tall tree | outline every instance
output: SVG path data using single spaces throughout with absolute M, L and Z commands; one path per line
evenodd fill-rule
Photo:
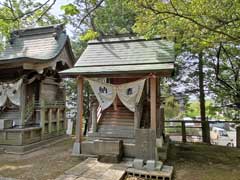
M 240 31 L 240 13 L 239 9 L 240 5 L 239 1 L 226 0 L 222 1 L 215 0 L 211 1 L 203 0 L 194 0 L 190 1 L 184 0 L 165 0 L 161 1 L 155 0 L 138 0 L 140 1 L 131 0 L 130 4 L 137 14 L 137 21 L 134 27 L 135 31 L 148 37 L 159 34 L 163 37 L 170 39 L 176 42 L 176 46 L 180 55 L 184 52 L 189 52 L 192 54 L 196 54 L 198 58 L 198 75 L 199 83 L 198 87 L 201 112 L 201 117 L 203 128 L 203 140 L 209 143 L 209 132 L 208 134 L 209 127 L 204 123 L 206 119 L 205 110 L 205 96 L 204 71 L 204 67 L 207 63 L 206 55 L 209 53 L 209 49 L 214 48 L 220 43 L 228 43 L 235 45 L 239 43 L 240 37 L 238 35 Z M 217 78 L 215 79 L 222 85 L 224 82 Z M 218 56 L 216 52 L 215 57 Z

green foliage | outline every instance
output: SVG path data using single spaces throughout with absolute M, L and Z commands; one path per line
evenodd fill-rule
M 61 6 L 61 10 L 63 10 L 65 14 L 65 15 L 69 15 L 72 16 L 78 14 L 79 14 L 80 11 L 78 10 L 76 6 L 71 3 L 70 4 L 64 5 Z
M 180 112 L 180 106 L 176 99 L 175 100 L 174 96 L 170 96 L 166 98 L 165 101 L 164 111 L 165 117 L 166 120 L 171 119 L 179 119 L 181 115 Z
M 224 119 L 224 117 L 218 114 L 221 114 L 223 109 L 224 108 L 217 107 L 212 100 L 207 100 L 205 105 L 206 107 L 206 116 L 210 118 L 223 119 Z M 186 109 L 185 116 L 194 118 L 199 117 L 200 117 L 200 106 L 198 101 L 193 101 L 189 102 L 186 106 Z
M 193 0 L 189 1 L 175 0 L 164 1 L 154 0 L 141 0 L 137 1 L 131 0 L 130 4 L 137 13 L 137 21 L 134 27 L 134 30 L 139 33 L 150 36 L 160 33 L 162 37 L 165 37 L 180 40 L 184 39 L 183 43 L 201 49 L 207 47 L 212 47 L 217 42 L 235 42 L 239 41 L 239 37 L 236 35 L 240 33 L 240 22 L 239 18 L 240 12 L 240 1 L 224 0 L 225 1 L 214 0 L 210 1 L 206 0 Z
M 84 35 L 80 36 L 80 40 L 83 41 L 87 41 L 95 39 L 99 36 L 99 33 L 94 31 L 90 29 L 88 30 L 87 31 Z

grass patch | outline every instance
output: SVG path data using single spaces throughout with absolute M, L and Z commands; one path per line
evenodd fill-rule
M 175 170 L 174 175 L 174 180 L 212 180 L 240 180 L 240 150 L 236 148 L 233 148 L 218 146 L 202 144 L 193 144 L 189 143 L 183 144 L 176 144 L 172 143 L 174 144 L 170 144 L 170 148 L 167 164 L 173 165 Z

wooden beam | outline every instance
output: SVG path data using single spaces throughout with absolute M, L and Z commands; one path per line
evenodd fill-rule
M 156 105 L 157 97 L 156 99 L 157 91 L 157 83 L 156 85 L 157 80 L 155 76 L 154 76 L 150 78 L 150 109 L 151 115 L 150 113 L 151 121 L 151 129 L 155 129 L 156 131 L 156 124 L 157 116 L 156 118 L 157 113 L 156 109 Z
M 105 73 L 100 74 L 80 74 L 82 75 L 85 77 L 92 78 L 96 78 L 94 77 L 101 78 L 140 78 L 150 75 L 148 74 L 153 72 L 144 72 L 140 73 L 128 72 L 126 73 L 122 72 L 118 72 L 120 73 L 108 74 L 103 74 Z M 172 70 L 170 71 L 166 70 L 162 70 L 159 72 L 154 72 L 157 76 L 162 77 L 171 77 L 173 72 Z M 75 78 L 80 75 L 79 73 L 72 73 L 68 74 L 60 73 L 60 76 L 63 78 L 67 78 L 67 77 L 71 78 Z

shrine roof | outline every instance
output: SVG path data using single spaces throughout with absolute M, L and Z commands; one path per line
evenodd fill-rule
M 63 23 L 59 25 L 57 25 L 42 27 L 32 28 L 16 30 L 11 33 L 11 37 L 8 44 L 3 52 L 0 53 L 0 64 L 11 63 L 30 62 L 43 63 L 51 61 L 59 55 L 64 47 L 67 47 L 67 50 L 73 62 L 74 60 L 74 56 L 71 49 L 70 41 L 65 31 Z
M 173 70 L 174 68 L 175 55 L 174 52 L 174 43 L 172 42 L 157 38 L 147 40 L 141 37 L 122 37 L 118 38 L 108 38 L 99 40 L 95 40 L 89 41 L 87 47 L 73 68 L 60 72 L 64 75 L 86 75 L 103 74 L 107 74 L 128 73 L 157 72 L 161 70 Z

